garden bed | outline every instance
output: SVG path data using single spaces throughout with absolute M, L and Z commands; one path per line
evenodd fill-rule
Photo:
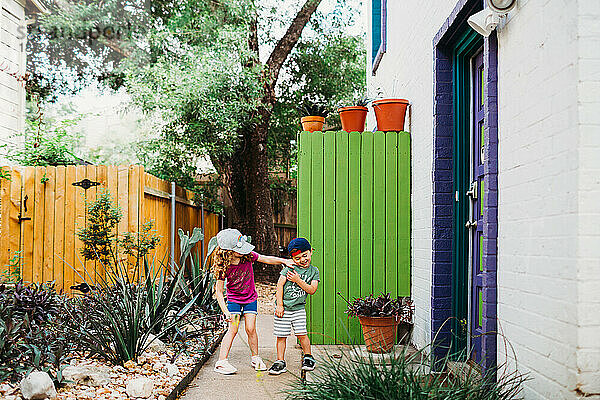
M 126 399 L 130 398 L 127 393 L 127 383 L 134 379 L 141 378 L 149 378 L 154 383 L 150 396 L 145 398 L 153 400 L 174 400 L 188 385 L 202 366 L 218 346 L 226 330 L 221 327 L 214 331 L 188 341 L 188 347 L 183 353 L 177 354 L 181 351 L 172 345 L 159 343 L 143 353 L 136 361 L 127 361 L 124 366 L 118 365 L 114 366 L 104 361 L 80 356 L 75 356 L 70 360 L 69 365 L 83 370 L 94 371 L 97 381 L 86 379 L 85 382 L 60 384 L 57 388 L 57 399 L 62 400 L 89 399 Z M 0 398 L 7 400 L 13 400 L 22 399 L 18 383 L 5 382 L 0 383 Z M 110 382 L 102 384 L 100 377 L 107 377 Z

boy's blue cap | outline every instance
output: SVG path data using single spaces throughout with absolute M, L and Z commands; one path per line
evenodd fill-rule
M 310 244 L 307 239 L 303 238 L 293 238 L 288 245 L 288 254 L 293 257 L 294 256 L 298 254 L 312 249 L 312 248 Z

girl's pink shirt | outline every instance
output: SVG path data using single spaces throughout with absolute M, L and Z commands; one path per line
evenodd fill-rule
M 258 259 L 259 255 L 255 252 L 251 252 L 251 261 L 238 264 L 240 265 L 230 265 L 225 274 L 226 278 L 226 285 L 227 301 L 233 302 L 241 304 L 246 304 L 254 302 L 258 297 L 255 286 L 252 262 L 253 263 Z

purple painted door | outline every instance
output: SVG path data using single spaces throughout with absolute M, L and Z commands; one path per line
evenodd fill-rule
M 470 343 L 471 359 L 481 364 L 483 326 L 483 266 L 482 262 L 483 248 L 483 207 L 484 185 L 484 155 L 483 151 L 484 141 L 484 105 L 483 88 L 484 83 L 483 74 L 483 52 L 480 52 L 472 58 L 472 99 L 471 172 L 471 186 L 469 192 L 471 203 L 471 218 L 468 224 L 470 228 L 470 240 L 471 292 Z

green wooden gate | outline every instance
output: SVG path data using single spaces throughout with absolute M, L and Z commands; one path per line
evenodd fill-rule
M 320 269 L 321 283 L 317 293 L 311 296 L 307 305 L 309 330 L 312 344 L 362 342 L 362 334 L 357 319 L 345 316 L 346 303 L 342 297 L 349 299 L 370 294 L 390 293 L 394 296 L 409 296 L 410 292 L 410 137 L 407 132 L 352 132 L 301 132 L 299 143 L 298 212 L 298 235 L 308 238 L 314 248 L 313 263 Z

